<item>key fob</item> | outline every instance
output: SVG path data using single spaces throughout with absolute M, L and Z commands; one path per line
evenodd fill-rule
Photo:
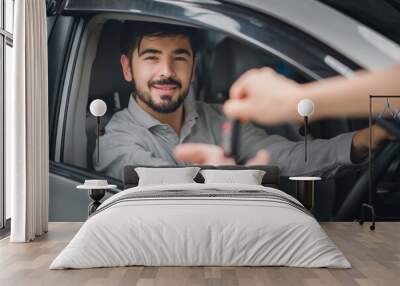
M 240 127 L 240 123 L 238 120 L 228 119 L 227 121 L 223 123 L 222 128 L 222 147 L 224 151 L 224 155 L 227 157 L 231 157 L 234 158 L 236 163 L 239 155 Z

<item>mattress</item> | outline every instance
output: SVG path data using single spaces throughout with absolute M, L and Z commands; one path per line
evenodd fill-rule
M 191 183 L 159 186 L 142 186 L 125 190 L 107 199 L 83 225 L 75 236 L 50 265 L 50 269 L 109 267 L 137 265 L 152 266 L 277 266 L 351 268 L 350 264 L 343 254 L 330 239 L 312 215 L 294 198 L 277 189 L 255 185 L 223 184 L 205 184 Z

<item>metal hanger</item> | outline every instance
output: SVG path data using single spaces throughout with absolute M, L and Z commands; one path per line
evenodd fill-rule
M 378 118 L 385 117 L 390 117 L 393 119 L 399 118 L 400 120 L 400 109 L 396 108 L 393 108 L 390 104 L 389 98 L 386 98 L 386 102 L 384 106 L 384 110 L 378 115 Z

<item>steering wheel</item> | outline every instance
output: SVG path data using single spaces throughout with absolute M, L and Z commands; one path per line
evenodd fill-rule
M 376 151 L 373 159 L 371 163 L 373 166 L 373 172 L 371 180 L 371 185 L 373 191 L 376 188 L 377 184 L 383 177 L 387 171 L 387 170 L 395 160 L 399 158 L 400 150 L 400 119 L 392 119 L 376 118 L 374 121 L 393 135 L 396 141 L 390 141 L 381 151 Z M 355 217 L 356 213 L 360 210 L 360 206 L 364 203 L 369 191 L 369 186 L 370 182 L 369 177 L 369 169 L 367 169 L 361 176 L 351 190 L 338 211 L 335 218 L 337 220 L 344 220 Z

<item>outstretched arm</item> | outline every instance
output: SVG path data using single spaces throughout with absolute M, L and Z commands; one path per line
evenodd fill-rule
M 277 124 L 289 121 L 301 121 L 302 119 L 297 112 L 297 105 L 300 100 L 307 98 L 314 101 L 315 109 L 312 120 L 324 118 L 344 116 L 353 117 L 367 116 L 369 112 L 369 95 L 400 95 L 400 64 L 384 70 L 371 72 L 363 71 L 356 73 L 356 77 L 349 79 L 341 77 L 336 77 L 306 84 L 299 84 L 285 77 L 278 74 L 273 70 L 269 68 L 253 69 L 243 74 L 232 86 L 230 90 L 230 98 L 224 105 L 224 111 L 226 115 L 246 121 L 251 120 L 263 124 Z M 377 113 L 384 111 L 385 100 L 374 100 L 373 111 Z M 400 108 L 400 99 L 390 99 L 393 106 Z

